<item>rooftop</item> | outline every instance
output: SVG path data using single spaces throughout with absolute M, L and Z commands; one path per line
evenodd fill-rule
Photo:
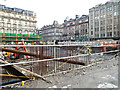
M 84 19 L 85 21 L 88 17 L 89 19 L 89 15 L 82 15 L 81 17 L 78 15 L 76 15 L 75 19 L 72 19 L 72 18 L 68 20 L 65 19 L 63 24 L 71 23 L 70 24 L 70 25 L 74 25 L 73 22 L 82 20 L 84 23 Z M 74 24 L 78 24 L 80 23 L 76 23 Z
M 110 3 L 116 3 L 120 2 L 120 0 L 110 0 L 108 1 L 104 4 L 101 3 L 96 5 L 95 7 L 89 8 L 91 9 L 99 7 Z
M 1 5 L 0 3 L 0 10 L 5 10 L 10 12 L 14 12 L 22 14 L 24 14 L 32 16 L 34 15 L 33 11 L 26 10 L 18 8 L 13 7 L 15 8 L 7 7 L 5 5 Z

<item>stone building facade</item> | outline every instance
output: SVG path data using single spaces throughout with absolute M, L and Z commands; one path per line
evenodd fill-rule
M 7 7 L 4 5 L 0 5 L 0 29 L 1 33 L 14 33 L 19 34 L 17 33 L 26 34 L 35 34 L 37 20 L 36 22 L 36 15 L 33 11 L 25 10 L 19 8 L 15 8 Z
M 41 31 L 41 35 L 43 36 L 43 40 L 44 42 L 51 41 L 53 42 L 55 40 L 60 41 L 62 38 L 62 32 L 61 25 L 57 22 L 59 21 L 54 21 L 52 25 L 46 25 L 42 27 L 40 31 Z
M 120 9 L 120 0 L 112 0 L 110 1 L 109 1 L 104 4 L 99 4 L 94 7 L 90 9 L 89 10 L 89 35 L 91 39 L 104 39 L 102 38 L 107 39 L 120 38 L 120 34 L 119 21 L 120 15 L 119 17 L 120 13 L 119 15 Z
M 63 35 L 62 40 L 65 41 L 79 41 L 88 40 L 89 36 L 89 16 L 87 15 L 82 15 L 81 17 L 78 15 L 76 15 L 75 19 L 66 20 L 68 19 L 64 20 L 64 23 L 62 25 L 63 29 L 63 33 L 62 31 Z

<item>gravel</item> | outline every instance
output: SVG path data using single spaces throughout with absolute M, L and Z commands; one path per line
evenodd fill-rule
M 20 87 L 21 88 L 29 88 L 27 87 L 32 88 L 117 88 L 118 86 L 118 57 L 114 58 L 109 61 L 107 60 L 102 62 L 102 63 L 94 65 L 84 69 L 76 70 L 66 73 L 60 73 L 62 74 L 46 77 L 46 79 L 52 81 L 52 85 L 51 83 L 46 83 L 46 82 L 39 79 L 37 80 L 26 83 L 24 86 Z

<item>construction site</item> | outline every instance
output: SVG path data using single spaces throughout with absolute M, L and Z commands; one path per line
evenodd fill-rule
M 60 1 L 52 0 L 45 1 L 41 0 L 23 0 L 25 1 L 20 0 L 14 1 L 16 0 L 0 0 L 0 89 L 10 89 L 33 88 L 71 88 L 119 88 L 120 81 L 118 80 L 119 76 L 120 45 L 120 20 L 119 22 L 120 16 L 119 14 L 120 10 L 120 0 L 100 0 L 91 2 L 90 0 L 78 1 L 70 0 L 58 0 Z M 51 23 L 52 19 L 54 21 Z
M 118 61 L 120 58 L 120 47 L 119 40 L 89 41 L 85 42 L 59 42 L 56 46 L 55 42 L 47 44 L 43 43 L 41 43 L 42 41 L 42 36 L 38 35 L 18 34 L 1 33 L 0 36 L 1 43 L 0 44 L 0 76 L 1 78 L 0 83 L 0 87 L 3 88 L 105 88 L 103 87 L 110 88 L 117 88 L 118 86 Z M 106 80 L 104 79 L 107 78 Z

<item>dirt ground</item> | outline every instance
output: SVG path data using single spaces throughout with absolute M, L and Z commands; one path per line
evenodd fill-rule
M 34 81 L 32 81 L 25 83 L 25 85 L 19 88 L 117 88 L 118 86 L 118 62 L 119 58 L 117 57 L 111 60 L 107 60 L 94 65 L 95 66 L 90 66 L 90 67 L 78 70 L 75 70 L 70 72 L 64 73 L 60 73 L 62 74 L 46 77 L 46 79 L 51 81 L 53 83 L 47 83 L 44 81 L 39 79 Z

